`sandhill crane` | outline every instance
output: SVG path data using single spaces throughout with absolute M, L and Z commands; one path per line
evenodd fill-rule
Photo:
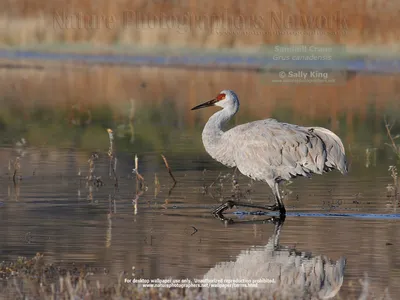
M 343 283 L 346 260 L 342 256 L 335 262 L 325 256 L 302 252 L 295 249 L 279 245 L 279 238 L 282 222 L 276 222 L 274 234 L 270 238 L 265 246 L 259 247 L 253 247 L 240 253 L 234 261 L 218 263 L 203 276 L 203 280 L 210 280 L 214 282 L 222 279 L 226 285 L 232 280 L 232 287 L 206 287 L 204 291 L 204 299 L 295 299 L 332 299 L 339 291 Z M 257 287 L 246 287 L 245 283 L 257 283 Z M 241 287 L 233 287 L 235 283 L 241 283 Z
M 312 173 L 319 174 L 337 169 L 344 174 L 348 172 L 344 146 L 339 137 L 327 129 L 320 127 L 306 127 L 280 122 L 274 119 L 268 119 L 251 122 L 237 126 L 227 131 L 223 131 L 223 126 L 239 111 L 239 98 L 232 90 L 223 90 L 213 99 L 192 108 L 194 110 L 211 106 L 218 106 L 224 108 L 211 116 L 206 124 L 202 133 L 202 140 L 206 150 L 214 159 L 229 167 L 236 167 L 243 174 L 253 179 L 264 181 L 271 187 L 276 201 L 274 205 L 262 207 L 268 210 L 279 211 L 281 215 L 285 215 L 286 211 L 279 190 L 279 183 L 286 180 L 300 176 L 310 177 Z M 225 210 L 234 206 L 261 207 L 243 203 L 228 201 L 213 212 L 220 217 Z

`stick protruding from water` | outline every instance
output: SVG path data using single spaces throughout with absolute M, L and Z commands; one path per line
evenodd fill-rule
M 138 166 L 138 157 L 135 153 L 135 169 L 133 170 L 135 174 L 136 172 L 136 178 L 142 182 L 143 183 L 144 183 L 144 179 L 142 175 L 139 173 Z
M 109 128 L 107 130 L 109 137 L 110 144 L 108 152 L 109 160 L 109 176 L 110 178 L 113 173 L 115 182 L 114 186 L 117 188 L 118 188 L 118 178 L 116 172 L 117 163 L 117 159 L 115 154 L 114 145 L 113 143 L 114 139 L 113 130 Z M 113 162 L 114 160 L 114 164 Z
M 162 153 L 161 155 L 162 157 L 166 167 L 169 173 L 169 174 L 173 180 L 174 182 L 175 185 L 177 182 L 175 178 L 172 173 L 171 168 L 169 166 L 168 162 L 166 158 Z

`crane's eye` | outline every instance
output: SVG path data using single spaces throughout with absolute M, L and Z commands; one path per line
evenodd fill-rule
M 217 101 L 220 101 L 225 99 L 226 95 L 227 94 L 222 93 L 220 94 L 216 97 Z

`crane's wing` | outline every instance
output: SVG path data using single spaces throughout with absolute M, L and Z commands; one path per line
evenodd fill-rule
M 325 128 L 319 127 L 309 127 L 308 130 L 310 130 L 321 138 L 326 146 L 327 156 L 326 166 L 330 169 L 337 169 L 344 174 L 348 173 L 348 168 L 347 161 L 343 144 L 339 137 L 331 131 Z
M 231 144 L 234 154 L 234 159 L 237 166 L 242 173 L 252 178 L 266 181 L 280 179 L 289 179 L 300 175 L 309 177 L 313 173 L 321 174 L 324 172 L 336 167 L 333 160 L 326 166 L 328 154 L 323 139 L 316 134 L 321 130 L 314 128 L 310 129 L 305 127 L 279 122 L 273 119 L 267 119 L 238 126 L 228 131 L 226 137 L 231 141 L 235 141 Z M 332 136 L 330 142 L 337 141 Z

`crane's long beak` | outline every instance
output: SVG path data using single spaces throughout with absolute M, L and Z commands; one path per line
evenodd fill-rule
M 214 98 L 214 99 L 211 100 L 201 104 L 192 108 L 191 110 L 195 110 L 211 106 L 213 106 L 218 100 Z

